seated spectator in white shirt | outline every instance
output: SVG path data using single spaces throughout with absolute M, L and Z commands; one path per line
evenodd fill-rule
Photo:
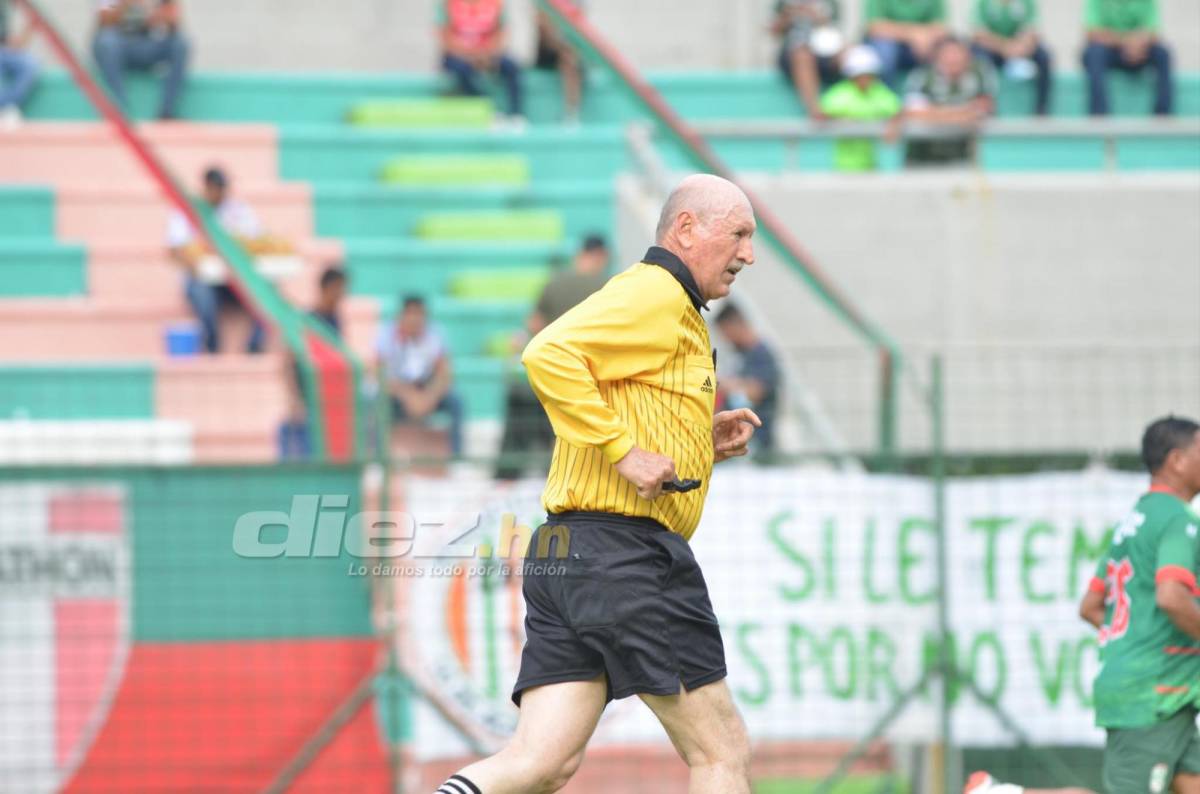
M 414 420 L 422 422 L 436 412 L 445 412 L 450 418 L 450 441 L 452 454 L 456 457 L 462 455 L 462 435 L 463 407 L 461 399 L 452 391 L 453 379 L 447 350 L 441 334 L 429 324 L 425 301 L 415 294 L 404 298 L 395 322 L 381 328 L 375 343 L 377 381 L 391 398 L 393 423 Z
M 246 348 L 251 353 L 261 352 L 266 332 L 260 322 L 225 281 L 223 270 L 196 234 L 188 218 L 178 210 L 173 210 L 168 220 L 167 246 L 171 255 L 185 270 L 185 296 L 202 327 L 204 349 L 210 353 L 220 352 L 219 316 L 223 307 L 246 311 L 251 315 L 253 326 Z M 257 216 L 247 204 L 230 196 L 229 179 L 221 169 L 212 166 L 205 173 L 203 179 L 203 199 L 212 208 L 218 222 L 227 233 L 242 242 L 251 242 L 261 237 L 262 232 Z M 208 264 L 216 261 L 218 269 L 209 270 Z

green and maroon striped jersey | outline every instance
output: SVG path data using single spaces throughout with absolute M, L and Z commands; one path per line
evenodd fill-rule
M 1181 632 L 1156 605 L 1156 583 L 1173 579 L 1187 584 L 1198 597 L 1197 574 L 1200 566 L 1200 519 L 1187 503 L 1169 492 L 1155 489 L 1141 497 L 1130 514 L 1117 527 L 1107 555 L 1102 558 L 1090 588 L 1106 593 L 1106 621 L 1099 634 L 1101 669 L 1095 683 L 1096 724 L 1108 728 L 1146 727 L 1171 716 L 1190 703 L 1200 705 L 1200 644 Z

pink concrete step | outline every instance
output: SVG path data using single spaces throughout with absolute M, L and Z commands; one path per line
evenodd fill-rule
M 181 292 L 176 292 L 174 302 L 148 306 L 103 304 L 86 298 L 0 300 L 0 362 L 105 361 L 156 358 L 165 353 L 165 331 L 169 324 L 192 320 Z M 343 320 L 347 343 L 360 356 L 369 356 L 378 321 L 378 307 L 371 299 L 353 298 L 346 301 Z M 223 350 L 242 350 L 250 327 L 244 314 L 226 313 L 222 322 Z M 271 349 L 282 349 L 282 341 L 274 333 L 270 339 Z
M 161 245 L 134 245 L 103 243 L 90 248 L 88 263 L 88 293 L 95 301 L 109 305 L 175 305 L 182 288 L 183 278 L 180 266 L 170 259 Z M 310 305 L 315 297 L 317 280 L 326 265 L 342 260 L 342 244 L 335 240 L 310 239 L 297 242 L 297 253 L 304 262 L 303 270 L 294 277 L 279 283 L 285 295 L 297 305 Z
M 170 204 L 154 189 L 146 186 L 113 184 L 105 185 L 82 185 L 74 183 L 58 188 L 56 233 L 64 240 L 85 242 L 88 246 L 117 243 L 164 246 Z M 265 232 L 290 240 L 302 240 L 313 237 L 313 219 L 310 188 L 304 183 L 250 183 L 238 188 L 236 194 L 256 211 Z
M 74 184 L 120 184 L 147 187 L 153 185 L 145 170 L 112 128 L 104 123 L 30 122 L 0 138 L 0 183 L 51 185 L 58 187 Z M 194 189 L 204 169 L 215 164 L 225 168 L 236 186 L 254 182 L 272 182 L 278 180 L 278 135 L 273 125 L 175 123 L 142 123 L 137 131 L 187 189 Z
M 290 398 L 290 359 L 285 353 L 259 355 L 229 354 L 157 360 L 155 386 L 155 415 L 160 419 L 173 419 L 188 422 L 196 431 L 196 439 L 243 439 L 247 437 L 274 439 L 278 427 L 288 413 Z

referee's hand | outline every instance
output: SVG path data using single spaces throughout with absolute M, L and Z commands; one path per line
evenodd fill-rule
M 652 500 L 661 495 L 663 483 L 674 480 L 676 475 L 674 462 L 669 458 L 634 446 L 615 466 L 617 472 L 635 486 L 640 497 Z

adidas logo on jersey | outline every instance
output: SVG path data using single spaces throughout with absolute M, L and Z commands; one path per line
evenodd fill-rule
M 700 388 L 700 391 L 704 393 L 713 393 L 714 389 L 713 383 L 711 377 L 707 376 Z

